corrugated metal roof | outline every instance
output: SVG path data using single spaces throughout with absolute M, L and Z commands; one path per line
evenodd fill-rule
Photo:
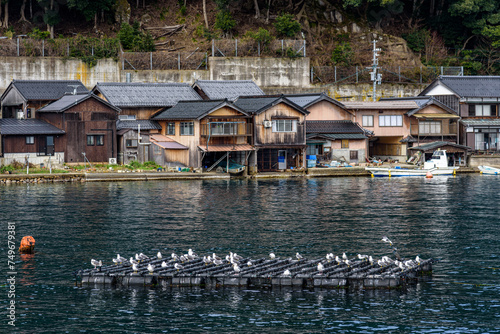
M 88 92 L 88 90 L 81 81 L 77 80 L 13 80 L 11 84 L 15 87 L 26 100 L 56 100 L 68 93 L 72 93 L 76 88 L 72 86 L 77 86 L 76 89 L 77 93 Z
M 166 107 L 173 106 L 180 101 L 193 100 L 201 100 L 201 98 L 189 84 L 179 83 L 98 83 L 95 87 L 93 91 L 102 93 L 106 100 L 112 104 L 119 107 Z
M 189 149 L 188 147 L 184 145 L 179 143 L 173 139 L 169 137 L 159 134 L 152 134 L 154 135 L 150 135 L 150 141 L 154 144 L 164 149 L 170 149 L 185 150 Z
M 423 144 L 419 146 L 408 148 L 410 150 L 418 150 L 422 151 L 433 150 L 440 148 L 444 146 L 449 146 L 459 148 L 466 150 L 470 150 L 471 148 L 467 146 L 461 145 L 455 143 L 442 141 L 438 141 L 434 142 Z
M 389 101 L 385 100 L 386 101 L 361 102 L 355 101 L 356 102 L 350 101 L 343 101 L 342 103 L 346 109 L 414 109 L 419 107 L 415 101 Z
M 161 130 L 161 126 L 155 121 L 151 120 L 118 120 L 116 124 L 117 130 L 127 129 L 138 130 L 138 126 L 140 125 L 141 130 L 155 130 L 153 129 Z
M 462 119 L 461 122 L 466 125 L 469 126 L 500 126 L 500 119 Z
M 201 89 L 207 96 L 210 100 L 219 99 L 226 99 L 233 101 L 239 97 L 244 96 L 265 95 L 261 88 L 257 85 L 251 80 L 196 80 L 192 87 L 197 87 Z
M 206 101 L 202 100 L 200 101 L 182 101 L 170 108 L 163 111 L 153 118 L 155 120 L 183 119 L 197 119 L 209 113 L 210 111 L 215 110 L 227 105 L 232 106 L 226 101 L 222 100 L 210 101 Z
M 38 119 L 15 119 L 5 118 L 0 120 L 0 135 L 50 135 L 64 134 L 64 131 L 42 120 Z
M 437 82 L 443 84 L 461 97 L 500 97 L 500 76 L 440 76 Z
M 68 94 L 36 111 L 39 112 L 63 112 L 76 105 L 90 98 L 93 98 L 98 101 L 104 104 L 115 111 L 120 112 L 121 110 L 117 107 L 110 104 L 106 101 L 91 93 L 87 92 L 88 93 L 76 94 Z
M 197 146 L 202 150 L 208 152 L 217 152 L 238 151 L 254 151 L 255 149 L 252 145 L 246 144 L 239 144 L 235 145 L 208 145 L 208 149 L 207 146 Z
M 323 133 L 321 134 L 330 133 L 358 133 L 363 134 L 364 132 L 362 128 L 358 124 L 353 122 L 349 120 L 331 120 L 329 121 L 306 121 L 306 133 Z
M 332 103 L 336 105 L 341 108 L 344 108 L 343 104 L 336 100 L 331 98 L 327 95 L 323 93 L 319 93 L 317 94 L 303 94 L 289 95 L 285 95 L 287 99 L 304 108 L 307 108 L 319 102 L 323 101 L 327 101 Z

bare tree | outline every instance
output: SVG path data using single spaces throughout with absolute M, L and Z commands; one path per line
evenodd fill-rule
M 9 17 L 8 8 L 9 2 L 7 1 L 4 6 L 4 15 L 3 26 L 4 28 L 8 28 L 9 26 Z
M 258 3 L 258 0 L 254 0 L 254 4 L 255 10 L 256 11 L 255 18 L 258 19 L 260 18 L 260 11 Z
M 209 28 L 207 16 L 206 5 L 206 0 L 203 0 L 203 12 L 205 23 L 207 29 Z
M 26 19 L 25 14 L 26 0 L 23 0 L 23 2 L 21 6 L 20 13 L 20 17 L 21 15 L 19 22 L 23 21 L 28 22 L 30 22 Z

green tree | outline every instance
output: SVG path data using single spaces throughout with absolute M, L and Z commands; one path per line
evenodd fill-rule
M 117 0 L 67 0 L 68 7 L 75 9 L 81 13 L 82 13 L 86 20 L 89 21 L 94 20 L 94 28 L 97 28 L 98 14 L 100 13 L 111 12 Z
M 332 53 L 331 60 L 334 65 L 347 66 L 351 66 L 354 55 L 354 53 L 349 42 L 342 42 L 335 47 Z
M 281 36 L 288 37 L 293 37 L 300 31 L 301 27 L 299 22 L 294 19 L 293 15 L 292 15 L 288 13 L 283 13 L 283 14 L 277 17 L 274 25 L 278 34 Z
M 236 22 L 233 18 L 229 11 L 225 10 L 221 10 L 216 14 L 215 28 L 222 30 L 224 33 L 228 33 L 236 26 Z
M 119 32 L 118 37 L 121 43 L 123 48 L 126 50 L 141 51 L 145 52 L 154 51 L 155 49 L 154 41 L 152 37 L 149 33 L 145 33 L 140 30 L 139 22 L 134 22 L 132 26 L 127 23 L 123 23 Z

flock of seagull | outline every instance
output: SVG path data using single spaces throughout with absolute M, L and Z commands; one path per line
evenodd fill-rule
M 250 267 L 254 264 L 250 260 L 245 264 L 240 262 L 245 258 L 235 253 L 231 252 L 223 258 L 222 258 L 213 253 L 207 256 L 203 256 L 202 260 L 205 265 L 213 264 L 219 266 L 228 263 L 232 266 L 235 274 L 239 274 L 242 270 L 241 266 L 246 266 Z M 422 262 L 418 255 L 415 260 L 411 260 L 402 261 L 398 254 L 396 249 L 394 249 L 397 259 L 394 260 L 387 256 L 383 256 L 380 260 L 375 261 L 372 256 L 367 255 L 357 254 L 357 258 L 362 261 L 367 261 L 372 265 L 376 263 L 381 267 L 395 265 L 402 270 L 413 268 Z M 134 272 L 137 273 L 139 269 L 138 267 L 140 263 L 151 259 L 146 255 L 141 253 L 127 259 L 117 254 L 117 257 L 111 260 L 116 265 L 131 266 Z M 174 262 L 174 268 L 178 271 L 184 269 L 182 263 L 201 258 L 190 248 L 187 253 L 179 256 L 175 253 L 171 253 L 171 261 L 169 263 Z M 336 256 L 332 253 L 328 253 L 325 257 L 328 263 L 335 261 L 339 266 L 342 262 L 349 267 L 352 265 L 352 261 L 348 259 L 346 253 L 342 253 L 342 257 Z M 103 266 L 102 260 L 91 259 L 91 264 L 96 269 Z M 317 263 L 317 271 L 322 274 L 325 268 L 322 262 Z M 155 265 L 149 263 L 147 269 L 150 274 L 153 274 L 155 270 Z M 163 260 L 159 268 L 163 269 L 168 267 L 167 261 Z M 298 251 L 295 256 L 297 261 L 305 259 Z M 291 276 L 292 274 L 288 269 L 283 272 L 282 276 Z M 393 244 L 385 235 L 381 240 L 386 243 Z M 276 254 L 270 252 L 269 257 L 272 261 L 277 258 Z M 162 252 L 158 252 L 155 260 L 163 259 Z

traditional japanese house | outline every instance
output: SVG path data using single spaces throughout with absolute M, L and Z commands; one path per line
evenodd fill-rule
M 107 82 L 103 83 L 99 83 L 93 88 L 92 92 L 103 99 L 122 110 L 120 115 L 132 115 L 138 120 L 149 120 L 152 116 L 168 107 L 172 107 L 180 101 L 193 100 L 201 100 L 201 98 L 189 84 L 179 83 L 118 83 Z
M 426 88 L 422 92 L 419 96 L 431 96 L 445 104 L 455 111 L 461 117 L 459 131 L 459 143 L 472 148 L 477 152 L 500 152 L 500 76 L 440 76 L 435 80 Z
M 49 159 L 52 164 L 60 164 L 64 163 L 65 147 L 64 132 L 63 130 L 40 119 L 24 119 L 2 118 L 0 122 L 0 165 L 9 165 L 16 161 L 22 163 L 43 164 L 49 167 Z
M 275 171 L 294 168 L 306 167 L 306 161 L 305 157 L 306 149 L 306 129 L 305 120 L 309 112 L 282 95 L 283 96 L 268 96 L 240 97 L 235 101 L 235 105 L 249 114 L 253 116 L 254 138 L 254 145 L 257 150 L 255 166 L 257 166 L 257 171 Z
M 83 162 L 88 161 L 93 162 L 112 163 L 117 161 L 116 124 L 117 117 L 120 109 L 103 100 L 90 92 L 82 94 L 74 94 L 66 95 L 54 102 L 42 108 L 37 111 L 37 118 L 41 119 L 55 126 L 64 130 L 66 134 L 63 141 L 64 158 L 65 162 Z
M 153 154 L 150 139 L 151 135 L 159 134 L 161 130 L 161 126 L 156 121 L 148 120 L 136 120 L 134 115 L 120 115 L 116 125 L 117 130 L 118 154 L 118 164 L 128 164 L 133 160 L 143 163 L 147 161 L 153 161 Z
M 446 139 L 456 143 L 457 137 L 457 130 L 456 123 L 459 117 L 453 110 L 436 100 L 427 98 L 403 98 L 401 99 L 385 99 L 374 102 L 343 102 L 346 108 L 355 112 L 356 120 L 364 129 L 374 132 L 369 142 L 369 156 L 385 159 L 406 160 L 408 155 L 407 148 L 413 146 L 414 142 L 426 142 Z
M 66 94 L 74 92 L 79 93 L 88 92 L 87 88 L 78 80 L 13 80 L 9 85 L 0 98 L 1 104 L 1 109 L 0 118 L 11 118 L 24 119 L 35 118 L 35 111 L 49 103 L 57 100 Z
M 319 121 L 334 120 L 348 120 L 353 121 L 355 117 L 353 111 L 346 109 L 342 103 L 334 99 L 323 93 L 317 94 L 306 94 L 284 95 L 290 100 L 308 111 L 307 120 L 309 121 L 315 120 Z
M 227 99 L 232 102 L 241 96 L 252 96 L 265 95 L 261 88 L 255 84 L 252 80 L 196 80 L 192 87 L 204 100 L 216 100 Z
M 316 155 L 319 161 L 329 162 L 333 161 L 353 163 L 364 162 L 366 157 L 366 153 L 368 149 L 368 138 L 365 130 L 361 128 L 358 124 L 348 120 L 330 120 L 326 121 L 316 120 L 306 120 L 307 155 Z
M 190 148 L 187 150 L 177 147 L 172 148 L 172 144 L 165 148 L 167 160 L 172 163 L 177 163 L 196 168 L 202 167 L 209 172 L 220 164 L 231 161 L 240 165 L 247 166 L 251 154 L 254 150 L 252 143 L 253 137 L 252 120 L 248 113 L 227 100 L 211 100 L 209 101 L 182 101 L 152 118 L 162 126 L 162 135 L 166 136 L 181 145 Z

